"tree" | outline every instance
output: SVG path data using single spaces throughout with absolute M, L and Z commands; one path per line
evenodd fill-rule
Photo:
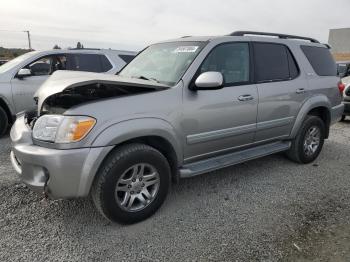
M 77 49 L 81 49 L 82 48 L 82 44 L 79 42 L 78 42 L 76 47 Z
M 60 49 L 62 48 L 57 45 L 57 44 L 52 48 L 55 49 Z

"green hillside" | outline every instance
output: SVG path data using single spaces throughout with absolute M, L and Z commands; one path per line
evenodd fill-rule
M 6 48 L 0 47 L 0 59 L 12 59 L 16 57 L 25 53 L 29 52 L 31 50 L 26 49 L 10 48 Z

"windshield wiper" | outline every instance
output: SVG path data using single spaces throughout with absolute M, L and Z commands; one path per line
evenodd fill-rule
M 152 77 L 148 78 L 144 76 L 142 74 L 141 76 L 133 77 L 134 78 L 145 80 L 152 81 L 156 82 L 157 83 L 161 83 L 155 78 L 150 78 Z

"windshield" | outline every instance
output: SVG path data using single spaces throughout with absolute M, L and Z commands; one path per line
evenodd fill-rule
M 163 43 L 152 45 L 150 46 L 132 60 L 119 74 L 120 76 L 144 79 L 154 81 L 171 86 L 175 85 L 181 78 L 189 66 L 202 49 L 206 43 L 204 42 L 172 42 L 168 43 Z
M 17 58 L 11 60 L 4 64 L 0 66 L 0 73 L 6 72 L 14 66 L 22 62 L 28 58 L 34 55 L 37 52 L 29 52 L 17 57 Z

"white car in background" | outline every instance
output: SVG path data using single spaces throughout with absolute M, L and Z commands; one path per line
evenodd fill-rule
M 347 116 L 350 116 L 350 76 L 344 78 L 342 78 L 342 82 L 344 86 L 343 97 L 344 97 L 343 101 L 344 107 L 344 111 L 343 115 L 341 119 L 341 121 L 344 121 Z
M 106 49 L 55 49 L 46 51 L 33 51 L 20 56 L 0 66 L 0 136 L 2 136 L 13 122 L 17 113 L 36 106 L 33 96 L 36 91 L 51 74 L 58 70 L 63 70 L 82 71 L 115 74 L 135 57 L 137 52 Z

